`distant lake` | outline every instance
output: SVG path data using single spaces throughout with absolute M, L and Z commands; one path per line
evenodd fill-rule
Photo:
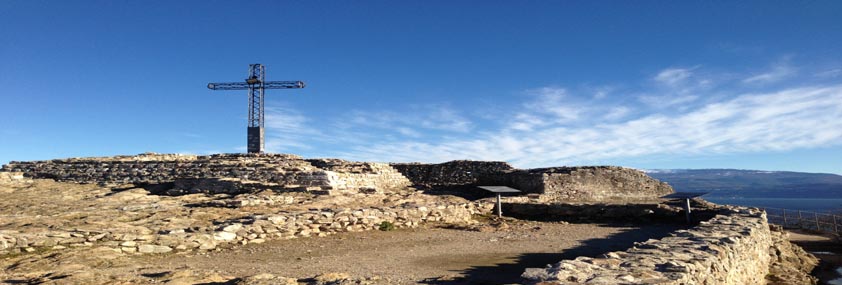
M 842 198 L 758 198 L 736 197 L 714 196 L 707 195 L 700 197 L 712 203 L 765 208 L 778 208 L 818 212 L 829 212 L 842 213 Z

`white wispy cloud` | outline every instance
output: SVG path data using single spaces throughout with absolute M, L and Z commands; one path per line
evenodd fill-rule
M 770 69 L 761 73 L 753 75 L 743 80 L 743 83 L 752 84 L 770 83 L 779 81 L 793 76 L 797 73 L 797 69 L 792 66 L 789 62 L 789 58 L 785 58 L 772 65 Z
M 369 111 L 355 110 L 344 116 L 340 121 L 336 122 L 337 126 L 344 129 L 349 129 L 362 127 L 380 129 L 411 137 L 418 137 L 422 136 L 422 130 L 432 130 L 463 133 L 469 131 L 473 126 L 472 122 L 451 108 L 444 105 L 427 105 L 423 106 L 414 106 L 408 110 L 400 113 L 391 111 Z
M 313 148 L 308 142 L 314 140 L 324 139 L 324 135 L 322 131 L 308 124 L 310 119 L 296 109 L 284 106 L 270 106 L 265 108 L 265 118 L 264 122 L 266 139 L 265 144 L 266 151 L 271 152 L 291 152 L 295 150 L 308 149 Z
M 374 142 L 391 141 L 422 138 L 429 130 L 456 133 L 465 133 L 473 129 L 473 123 L 453 109 L 444 105 L 411 106 L 410 111 L 402 112 L 353 110 L 327 120 L 320 120 L 309 117 L 294 108 L 281 105 L 275 105 L 265 108 L 265 147 L 267 152 L 291 153 L 304 151 L 311 152 L 322 152 L 313 145 L 339 145 L 343 147 L 350 145 L 368 145 Z
M 682 68 L 670 68 L 660 71 L 653 79 L 657 82 L 669 85 L 674 85 L 678 84 L 687 79 L 692 75 L 692 69 Z
M 415 138 L 421 137 L 422 135 L 421 133 L 417 131 L 407 127 L 397 127 L 396 129 L 398 133 L 400 133 L 402 135 Z
M 658 84 L 649 89 L 636 97 L 639 101 L 651 107 L 664 109 L 679 106 L 687 107 L 686 105 L 694 102 L 701 97 L 698 95 L 707 91 L 713 86 L 713 79 L 707 77 L 696 73 L 700 66 L 686 68 L 668 68 L 661 71 L 651 79 Z
M 602 87 L 593 88 L 593 98 L 596 99 L 602 99 L 608 97 L 609 94 L 614 91 L 615 88 L 610 86 L 600 86 Z
M 524 104 L 526 111 L 536 113 L 553 115 L 557 120 L 564 121 L 569 121 L 578 119 L 580 114 L 583 110 L 580 106 L 575 106 L 574 101 L 568 100 L 566 95 L 567 93 L 566 89 L 557 87 L 546 87 L 527 91 L 534 96 L 534 99 Z
M 549 124 L 546 120 L 538 116 L 533 115 L 525 113 L 519 113 L 514 116 L 512 121 L 508 124 L 508 128 L 513 130 L 524 131 L 530 131 L 539 126 L 543 126 Z
M 515 136 L 505 131 L 493 131 L 473 137 L 432 143 L 403 142 L 357 147 L 345 155 L 362 159 L 436 162 L 453 159 L 505 160 L 522 167 L 530 167 L 571 164 L 584 161 L 596 161 L 613 158 L 623 158 L 657 154 L 718 154 L 765 151 L 779 151 L 842 144 L 842 86 L 792 88 L 770 93 L 743 94 L 721 102 L 708 104 L 683 114 L 671 116 L 654 114 L 621 122 L 574 128 L 556 125 L 524 130 L 528 133 Z
M 834 68 L 836 69 L 831 69 L 822 71 L 815 73 L 815 76 L 821 78 L 834 78 L 842 76 L 842 68 Z
M 607 120 L 617 120 L 623 118 L 631 112 L 631 108 L 624 106 L 618 106 L 610 108 L 610 109 L 604 116 L 603 118 Z
M 698 95 L 690 94 L 674 94 L 672 95 L 669 94 L 665 95 L 643 95 L 638 97 L 640 101 L 650 106 L 656 107 L 665 108 L 671 107 L 677 105 L 685 104 L 696 101 L 699 97 Z
M 402 112 L 356 110 L 325 121 L 315 121 L 290 108 L 272 108 L 267 113 L 267 131 L 269 150 L 281 149 L 287 152 L 307 148 L 310 142 L 326 143 L 336 148 L 316 150 L 320 155 L 370 161 L 404 161 L 439 162 L 457 159 L 492 160 L 508 161 L 519 167 L 533 167 L 576 164 L 648 156 L 697 156 L 754 152 L 778 151 L 842 145 L 842 85 L 803 85 L 755 92 L 732 88 L 744 82 L 744 77 L 732 77 L 730 84 L 715 80 L 698 67 L 665 69 L 647 80 L 660 82 L 642 90 L 633 90 L 634 94 L 660 94 L 629 96 L 629 100 L 612 102 L 611 98 L 596 98 L 589 90 L 579 97 L 564 88 L 555 86 L 525 90 L 526 100 L 503 109 L 496 117 L 482 118 L 493 123 L 480 125 L 465 116 L 470 110 L 460 110 L 444 105 L 411 106 Z
M 292 132 L 298 133 L 303 132 L 312 133 L 318 131 L 306 127 L 306 123 L 309 119 L 300 112 L 292 108 L 279 106 L 265 107 L 265 118 L 264 127 L 287 133 Z
M 428 109 L 427 114 L 420 116 L 415 116 L 409 115 L 410 119 L 415 119 L 412 117 L 420 117 L 420 126 L 430 129 L 441 130 L 456 132 L 467 132 L 472 127 L 472 123 L 467 119 L 462 116 L 455 111 L 447 107 L 439 106 L 430 106 L 425 109 Z

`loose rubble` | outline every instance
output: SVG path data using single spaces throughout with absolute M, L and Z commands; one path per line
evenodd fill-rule
M 0 254 L 31 252 L 37 250 L 100 246 L 131 254 L 152 254 L 191 250 L 212 250 L 222 246 L 263 242 L 269 239 L 285 239 L 314 236 L 324 236 L 342 232 L 373 230 L 386 220 L 398 227 L 414 227 L 427 222 L 470 223 L 472 215 L 490 211 L 491 203 L 470 202 L 460 198 L 420 195 L 413 191 L 387 194 L 353 194 L 338 196 L 321 196 L 298 193 L 294 196 L 265 191 L 260 195 L 244 194 L 232 197 L 224 194 L 209 196 L 198 194 L 178 196 L 163 196 L 153 195 L 143 188 L 133 188 L 115 192 L 92 185 L 79 185 L 70 191 L 61 184 L 47 180 L 37 180 L 28 194 L 35 200 L 42 200 L 46 207 L 37 209 L 21 209 L 14 215 L 5 215 L 0 224 Z M 69 208 L 68 203 L 82 206 L 72 213 L 63 212 L 61 208 Z M 62 202 L 51 202 L 53 196 L 61 197 Z M 4 205 L 6 209 L 14 210 L 16 205 Z M 299 204 L 291 205 L 294 200 L 299 200 Z M 273 206 L 289 205 L 280 209 Z M 18 189 L 19 193 L 30 189 Z

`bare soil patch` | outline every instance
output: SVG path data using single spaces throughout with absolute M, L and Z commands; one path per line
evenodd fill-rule
M 663 236 L 679 228 L 674 225 L 608 225 L 510 221 L 507 229 L 480 231 L 462 229 L 428 228 L 407 229 L 387 232 L 379 231 L 342 234 L 328 237 L 277 241 L 208 253 L 177 255 L 140 256 L 134 259 L 132 268 L 107 268 L 104 273 L 118 275 L 134 271 L 144 275 L 186 269 L 215 272 L 224 276 L 249 276 L 264 273 L 297 278 L 304 278 L 332 272 L 348 273 L 352 276 L 385 284 L 499 284 L 519 282 L 521 273 L 528 267 L 540 267 L 565 259 L 580 256 L 596 256 L 610 251 L 625 250 L 635 242 Z

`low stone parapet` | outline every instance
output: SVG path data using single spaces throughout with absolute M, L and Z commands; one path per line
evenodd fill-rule
M 720 214 L 691 229 L 675 231 L 671 237 L 643 242 L 626 251 L 606 253 L 602 258 L 579 257 L 573 260 L 565 260 L 547 267 L 528 269 L 522 276 L 528 283 L 555 284 L 748 284 L 765 284 L 767 275 L 774 260 L 775 253 L 769 251 L 776 245 L 769 228 L 765 212 L 756 209 L 732 207 L 722 208 Z
M 351 209 L 330 209 L 285 213 L 270 215 L 254 216 L 233 220 L 220 224 L 213 233 L 203 234 L 203 237 L 195 238 L 188 235 L 180 239 L 194 242 L 176 246 L 179 250 L 200 248 L 205 249 L 211 248 L 211 244 L 221 245 L 229 243 L 243 244 L 252 243 L 261 243 L 270 239 L 287 239 L 316 236 L 325 236 L 343 232 L 349 232 L 373 230 L 379 229 L 384 222 L 390 223 L 396 228 L 409 228 L 432 222 L 437 222 L 449 224 L 464 224 L 473 222 L 472 215 L 490 212 L 490 206 L 473 203 L 456 203 L 458 204 L 406 205 L 399 207 L 386 207 Z M 207 235 L 213 236 L 213 242 L 207 241 Z M 182 234 L 178 230 L 175 235 Z M 202 244 L 203 239 L 208 242 Z

